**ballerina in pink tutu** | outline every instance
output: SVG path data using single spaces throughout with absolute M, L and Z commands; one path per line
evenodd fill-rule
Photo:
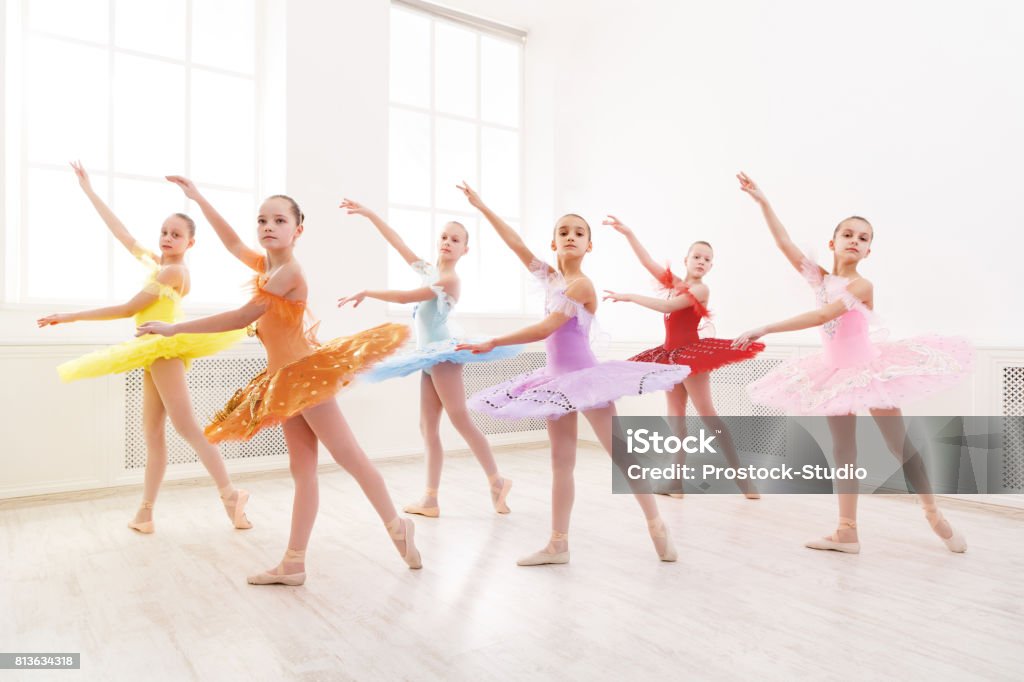
M 836 466 L 856 465 L 855 414 L 867 410 L 874 418 L 890 450 L 903 464 L 903 470 L 923 505 L 928 522 L 950 551 L 966 552 L 965 536 L 952 528 L 939 511 L 920 455 L 908 437 L 900 406 L 907 401 L 956 384 L 964 378 L 972 367 L 973 350 L 965 339 L 923 335 L 894 342 L 874 343 L 867 332 L 873 317 L 873 284 L 858 273 L 857 266 L 870 254 L 874 228 L 866 219 L 854 216 L 839 222 L 828 245 L 834 256 L 831 274 L 812 262 L 797 248 L 758 186 L 745 173 L 739 173 L 740 189 L 750 195 L 760 206 L 777 246 L 816 291 L 819 309 L 745 332 L 735 342 L 739 348 L 767 334 L 821 326 L 823 353 L 790 361 L 747 387 L 753 401 L 775 407 L 792 414 L 828 416 Z M 856 527 L 857 489 L 855 480 L 838 485 L 839 521 L 836 533 L 806 542 L 808 548 L 854 553 L 860 552 Z
M 547 547 L 519 560 L 521 566 L 568 563 L 568 526 L 574 499 L 574 469 L 577 445 L 577 412 L 583 412 L 606 450 L 612 453 L 612 419 L 615 415 L 614 401 L 619 397 L 670 389 L 689 375 L 689 367 L 620 361 L 598 362 L 590 347 L 589 335 L 598 301 L 592 282 L 581 270 L 583 258 L 592 248 L 590 227 L 582 217 L 571 213 L 561 217 L 555 225 L 551 248 L 556 253 L 558 270 L 540 261 L 525 244 L 519 234 L 484 204 L 479 195 L 465 183 L 458 187 L 491 224 L 502 239 L 546 289 L 545 318 L 535 325 L 482 343 L 460 344 L 457 348 L 485 354 L 497 347 L 546 340 L 547 366 L 475 394 L 467 403 L 472 409 L 501 418 L 546 418 L 552 451 L 552 534 Z M 662 561 L 675 561 L 678 556 L 652 494 L 636 494 L 657 552 Z
M 602 224 L 610 226 L 626 238 L 639 261 L 658 282 L 666 298 L 605 291 L 604 300 L 630 302 L 664 314 L 665 340 L 663 344 L 639 353 L 628 360 L 688 366 L 692 372 L 685 380 L 666 393 L 668 416 L 685 417 L 688 397 L 693 400 L 695 408 L 710 431 L 717 433 L 724 457 L 732 468 L 738 468 L 740 463 L 731 434 L 724 421 L 719 418 L 712 400 L 709 372 L 727 365 L 753 358 L 764 349 L 764 344 L 754 342 L 744 349 L 734 348 L 731 340 L 707 337 L 702 338 L 699 333 L 710 314 L 706 306 L 711 292 L 703 280 L 714 265 L 714 252 L 709 242 L 696 240 L 687 251 L 682 278 L 655 261 L 631 229 L 610 214 Z M 752 481 L 736 479 L 737 485 L 748 499 L 760 499 L 759 493 Z M 676 463 L 685 464 L 685 452 L 680 451 Z M 681 438 L 685 436 L 685 422 L 681 422 L 683 432 L 675 434 Z M 681 498 L 684 493 L 678 492 L 669 495 Z

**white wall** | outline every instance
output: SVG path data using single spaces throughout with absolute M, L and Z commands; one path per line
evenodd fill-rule
M 861 271 L 875 283 L 877 309 L 898 335 L 927 331 L 967 334 L 980 344 L 1024 346 L 1024 321 L 1014 313 L 1024 216 L 1019 188 L 1024 184 L 1024 79 L 1024 5 L 1012 1 L 952 2 L 822 2 L 818 1 L 632 2 L 597 0 L 573 16 L 559 18 L 564 49 L 548 68 L 555 73 L 555 212 L 577 210 L 595 222 L 608 211 L 633 224 L 657 256 L 679 262 L 691 240 L 707 239 L 716 246 L 717 264 L 708 279 L 720 334 L 727 335 L 810 308 L 814 300 L 772 245 L 755 204 L 737 190 L 733 174 L 743 168 L 762 184 L 799 245 L 815 248 L 823 264 L 834 224 L 852 212 L 869 217 L 876 229 L 875 249 Z M 606 228 L 598 234 L 590 268 L 600 287 L 646 289 L 648 277 L 634 266 L 621 273 L 618 236 Z M 606 325 L 620 335 L 657 339 L 661 323 L 656 315 L 605 305 Z M 771 339 L 774 343 L 815 339 L 814 333 Z

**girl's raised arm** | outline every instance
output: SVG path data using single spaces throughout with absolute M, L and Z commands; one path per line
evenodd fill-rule
M 524 265 L 528 269 L 537 258 L 529 249 L 519 234 L 487 206 L 483 202 L 479 195 L 464 180 L 461 185 L 457 185 L 458 189 L 463 192 L 470 204 L 479 210 L 495 229 L 499 236 L 519 258 Z
M 752 179 L 741 171 L 736 176 L 740 183 L 740 189 L 750 195 L 760 207 L 770 231 L 778 247 L 798 272 L 802 272 L 802 265 L 807 259 L 804 253 L 794 244 L 788 232 L 775 213 L 763 192 Z
M 640 242 L 633 231 L 616 217 L 609 214 L 602 224 L 610 226 L 618 232 L 625 236 L 633 251 L 644 268 L 657 280 L 661 282 L 668 270 L 663 266 L 658 264 Z
M 349 215 L 356 214 L 367 218 L 377 229 L 386 240 L 403 258 L 410 265 L 421 260 L 408 246 L 397 232 L 392 228 L 372 210 L 356 202 L 346 198 L 340 203 L 340 208 L 346 209 Z
M 115 238 L 133 255 L 137 255 L 137 250 L 141 248 L 122 222 L 96 193 L 93 189 L 87 172 L 80 161 L 70 163 L 78 179 L 80 186 Z
M 672 297 L 665 299 L 629 293 L 619 293 L 606 289 L 602 300 L 614 302 L 630 302 L 652 310 L 666 314 L 694 306 L 695 296 L 686 294 Z
M 868 280 L 861 278 L 850 283 L 847 287 L 848 296 L 838 299 L 819 308 L 787 319 L 750 330 L 736 337 L 732 345 L 736 348 L 745 349 L 754 341 L 768 334 L 799 330 L 821 326 L 843 315 L 855 305 L 871 301 L 873 296 L 873 286 Z
M 166 179 L 180 187 L 187 198 L 197 203 L 206 219 L 213 228 L 228 251 L 251 269 L 257 269 L 261 254 L 244 243 L 233 228 L 216 210 L 189 179 L 182 176 L 166 176 Z

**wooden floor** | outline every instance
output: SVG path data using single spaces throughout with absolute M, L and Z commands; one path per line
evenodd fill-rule
M 544 448 L 500 451 L 499 462 L 515 483 L 508 517 L 492 513 L 484 477 L 472 457 L 450 457 L 442 489 L 442 518 L 415 520 L 425 569 L 408 571 L 360 491 L 346 474 L 332 468 L 321 477 L 321 510 L 309 552 L 307 585 L 297 588 L 248 586 L 244 576 L 277 563 L 286 543 L 292 488 L 287 473 L 251 477 L 250 531 L 231 531 L 211 485 L 168 484 L 157 503 L 157 534 L 142 537 L 124 527 L 138 501 L 138 488 L 98 494 L 16 500 L 0 503 L 0 651 L 82 653 L 81 671 L 0 671 L 0 679 L 338 680 L 621 679 L 794 679 L 1020 679 L 1024 665 L 1024 513 L 953 503 L 946 514 L 968 537 L 968 554 L 951 555 L 929 529 L 910 497 L 863 497 L 860 556 L 804 550 L 802 540 L 829 530 L 837 513 L 831 496 L 768 496 L 757 502 L 724 495 L 659 500 L 680 552 L 678 564 L 658 562 L 638 507 L 629 496 L 610 495 L 610 461 L 590 447 L 579 457 L 571 565 L 520 569 L 514 559 L 544 545 L 548 531 L 548 459 Z M 381 462 L 381 469 L 400 507 L 421 492 L 422 465 L 418 460 Z

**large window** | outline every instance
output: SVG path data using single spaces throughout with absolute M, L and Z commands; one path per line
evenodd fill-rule
M 139 288 L 141 270 L 110 236 L 79 188 L 67 161 L 79 158 L 90 173 L 94 187 L 143 245 L 155 250 L 161 223 L 169 214 L 190 209 L 180 190 L 163 179 L 166 174 L 191 176 L 226 217 L 251 215 L 256 202 L 258 129 L 256 36 L 257 0 L 8 0 L 5 101 L 6 159 L 5 299 L 10 302 L 87 302 L 126 298 Z M 191 301 L 210 303 L 233 299 L 246 276 L 191 207 L 199 228 L 197 245 L 187 257 L 193 272 Z
M 523 33 L 462 18 L 450 11 L 432 11 L 423 2 L 396 2 L 391 6 L 390 73 L 389 221 L 421 257 L 435 261 L 437 236 L 445 223 L 454 219 L 468 227 L 470 252 L 460 261 L 459 270 L 463 283 L 459 309 L 465 312 L 522 312 L 521 266 L 454 186 L 464 180 L 479 191 L 486 202 L 516 229 L 520 216 Z M 388 264 L 389 286 L 407 288 L 415 282 L 404 262 L 391 251 Z

